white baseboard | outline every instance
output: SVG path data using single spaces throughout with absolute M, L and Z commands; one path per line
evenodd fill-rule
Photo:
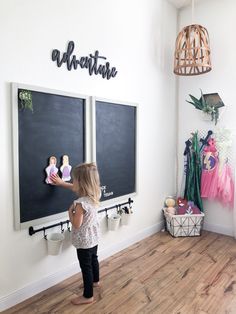
M 0 312 L 13 306 L 39 293 L 53 286 L 67 278 L 77 273 L 78 273 L 79 269 L 78 263 L 77 262 L 67 267 L 62 271 L 57 272 L 27 286 L 23 287 L 0 299 Z
M 37 294 L 51 287 L 75 274 L 79 272 L 79 266 L 77 262 L 75 262 L 61 271 L 57 272 L 42 279 L 36 282 L 26 286 L 18 290 L 13 292 L 6 296 L 0 298 L 0 312 L 9 308 Z M 161 223 L 156 224 L 141 231 L 137 234 L 131 237 L 108 248 L 102 249 L 99 253 L 99 259 L 102 260 L 120 251 L 141 240 L 161 230 L 163 226 L 163 222 L 159 222 Z
M 164 222 L 163 221 L 159 223 L 145 229 L 129 238 L 123 241 L 104 249 L 99 251 L 99 259 L 102 260 L 118 252 L 145 238 L 160 231 L 163 227 L 164 226 Z
M 233 230 L 230 229 L 226 227 L 220 225 L 205 223 L 204 221 L 203 229 L 209 231 L 217 233 L 226 235 L 230 236 L 234 236 Z

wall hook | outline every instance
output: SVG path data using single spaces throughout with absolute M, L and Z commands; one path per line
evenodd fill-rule
M 129 209 L 127 208 L 129 214 L 132 213 L 132 205 L 131 205 L 133 201 L 132 202 L 131 198 L 129 198 Z
M 44 239 L 47 240 L 46 229 L 44 228 L 43 227 Z
M 60 222 L 61 228 L 61 233 L 64 233 L 63 222 Z
M 123 206 L 119 204 L 118 207 L 119 207 L 118 209 L 118 213 L 120 216 L 123 212 L 124 208 L 121 207 Z
M 201 151 L 206 144 L 208 147 L 208 140 L 213 133 L 213 131 L 211 130 L 209 130 L 205 138 L 201 138 L 200 141 L 202 144 L 200 150 Z
M 69 225 L 69 221 L 67 219 L 67 228 L 70 233 L 71 231 L 71 229 Z
M 133 201 L 130 197 L 128 200 L 129 207 L 131 207 L 131 205 L 133 202 Z

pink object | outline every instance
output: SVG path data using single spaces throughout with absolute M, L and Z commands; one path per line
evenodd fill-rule
M 186 199 L 179 197 L 177 200 L 177 206 L 178 204 L 177 213 L 179 215 L 185 215 L 186 213 L 186 211 L 188 208 L 187 202 L 188 203 Z
M 199 208 L 193 203 L 195 202 L 189 201 L 186 204 L 185 201 L 183 205 L 183 203 L 179 203 L 182 204 L 178 206 L 177 213 L 178 215 L 193 214 L 201 214 L 201 212 Z
M 208 143 L 209 145 L 204 148 L 203 159 L 202 171 L 201 180 L 201 197 L 213 199 L 217 197 L 218 189 L 218 173 L 219 165 L 218 154 L 215 146 L 215 142 L 214 139 L 209 139 Z
M 217 152 L 215 145 L 215 140 L 212 138 L 211 137 L 208 141 L 208 145 L 205 146 L 204 151 L 205 152 L 215 152 L 213 153 Z
M 178 207 L 177 212 L 178 215 L 185 215 L 187 210 L 187 207 Z
M 200 209 L 196 206 L 193 206 L 192 209 L 193 214 L 201 214 L 201 213 Z
M 186 199 L 179 197 L 178 197 L 177 201 L 177 205 L 180 207 L 184 207 L 185 206 L 186 208 L 188 201 Z
M 222 205 L 232 208 L 234 207 L 234 183 L 231 169 L 227 162 L 225 163 L 222 170 L 221 176 L 219 177 L 218 184 L 218 198 Z

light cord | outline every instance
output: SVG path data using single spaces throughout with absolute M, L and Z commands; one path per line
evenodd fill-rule
M 194 24 L 194 19 L 195 21 L 194 14 L 194 0 L 192 0 L 192 24 Z

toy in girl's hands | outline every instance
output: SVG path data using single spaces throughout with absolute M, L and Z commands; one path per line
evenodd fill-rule
M 51 156 L 49 159 L 49 164 L 45 170 L 47 176 L 45 180 L 46 183 L 49 184 L 54 184 L 52 180 L 51 181 L 51 176 L 54 175 L 56 175 L 58 171 L 58 168 L 56 166 L 57 160 L 55 156 Z

